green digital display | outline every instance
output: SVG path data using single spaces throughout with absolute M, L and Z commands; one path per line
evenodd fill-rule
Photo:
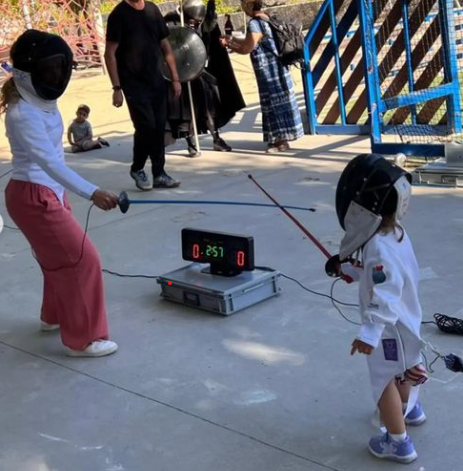
M 223 259 L 224 257 L 224 250 L 223 246 L 219 246 L 210 244 L 206 244 L 205 249 L 205 254 L 207 257 L 211 257 L 215 259 Z M 199 246 L 198 249 L 199 251 Z

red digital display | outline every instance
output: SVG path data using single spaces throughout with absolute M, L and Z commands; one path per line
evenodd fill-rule
M 200 245 L 198 244 L 193 244 L 192 251 L 192 255 L 194 259 L 199 259 L 200 257 Z
M 245 253 L 242 251 L 238 251 L 237 254 L 237 266 L 240 267 L 244 267 L 245 265 Z

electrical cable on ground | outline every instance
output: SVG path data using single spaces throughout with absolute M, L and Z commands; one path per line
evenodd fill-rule
M 139 275 L 127 274 L 123 274 L 113 271 L 103 268 L 102 271 L 103 272 L 113 276 L 124 278 L 139 278 L 152 279 L 156 279 L 160 277 L 157 275 Z
M 342 312 L 336 304 L 337 303 L 344 306 L 353 307 L 358 307 L 358 304 L 347 303 L 334 298 L 333 293 L 333 289 L 335 284 L 339 279 L 336 280 L 332 283 L 330 295 L 316 291 L 306 287 L 298 280 L 294 278 L 284 274 L 280 272 L 280 276 L 281 276 L 294 282 L 300 286 L 303 289 L 315 295 L 327 298 L 333 303 L 333 305 L 344 319 L 349 322 L 356 325 L 362 325 L 347 318 Z M 110 275 L 122 278 L 135 278 L 156 279 L 160 276 L 152 275 L 130 274 L 124 274 L 106 269 L 101 270 Z M 272 271 L 274 270 L 268 267 L 259 266 L 254 267 L 257 269 L 268 271 Z
M 454 334 L 463 335 L 463 320 L 458 318 L 451 317 L 447 315 L 439 313 L 435 313 L 433 317 L 434 317 L 435 321 L 426 321 L 421 323 L 426 324 L 432 324 L 436 325 L 442 331 L 446 333 Z

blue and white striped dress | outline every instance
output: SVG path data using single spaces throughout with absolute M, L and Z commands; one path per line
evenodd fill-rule
M 292 79 L 289 70 L 281 64 L 277 56 L 277 50 L 270 25 L 266 22 L 253 18 L 249 24 L 248 31 L 252 33 L 260 33 L 264 36 L 251 53 L 251 59 L 256 77 L 259 91 L 262 112 L 264 141 L 270 144 L 274 144 L 280 141 L 293 141 L 304 135 L 300 112 L 298 107 Z

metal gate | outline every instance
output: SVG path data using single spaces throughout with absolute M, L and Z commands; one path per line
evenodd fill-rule
M 444 143 L 457 137 L 462 131 L 458 59 L 463 53 L 463 41 L 461 37 L 460 16 L 463 21 L 463 10 L 453 9 L 453 0 L 354 0 L 350 1 L 326 0 L 305 39 L 305 63 L 304 80 L 309 132 L 313 134 L 370 134 L 372 151 L 386 154 L 399 152 L 416 155 L 444 155 Z

